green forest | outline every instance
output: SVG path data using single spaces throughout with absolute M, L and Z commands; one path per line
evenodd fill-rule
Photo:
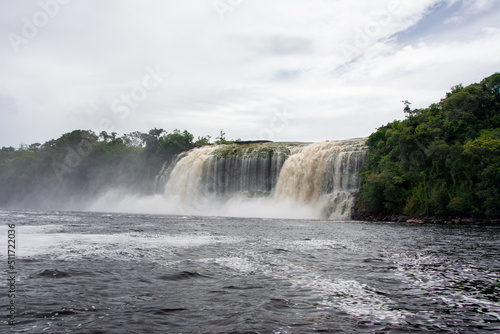
M 424 109 L 411 109 L 411 103 L 404 100 L 406 119 L 400 121 L 396 120 L 381 127 L 368 138 L 369 149 L 366 162 L 361 172 L 362 184 L 356 207 L 358 212 L 380 215 L 386 214 L 496 217 L 500 217 L 500 72 L 479 82 L 465 87 L 461 85 L 454 86 L 439 103 L 435 103 Z
M 164 164 L 172 161 L 178 153 L 210 143 L 210 136 L 199 137 L 195 140 L 193 135 L 187 131 L 175 130 L 169 133 L 161 129 L 155 128 L 146 133 L 135 132 L 121 136 L 103 131 L 99 135 L 89 130 L 77 130 L 64 134 L 60 138 L 51 140 L 41 144 L 22 145 L 17 149 L 10 147 L 3 147 L 0 151 L 0 207 L 54 208 L 53 203 L 60 203 L 61 207 L 80 208 L 79 203 L 107 188 L 112 187 L 125 190 L 131 190 L 138 194 L 149 194 L 153 192 L 154 179 Z M 226 143 L 223 131 L 215 143 Z M 75 205 L 67 202 L 72 200 Z
M 455 85 L 441 101 L 423 109 L 412 109 L 410 101 L 404 101 L 405 120 L 396 120 L 381 127 L 367 138 L 368 152 L 365 164 L 360 171 L 361 187 L 355 209 L 356 213 L 376 216 L 392 214 L 432 216 L 487 217 L 500 217 L 500 72 L 467 87 Z M 79 208 L 77 204 L 111 187 L 140 194 L 154 194 L 155 177 L 165 164 L 169 164 L 178 154 L 210 143 L 210 136 L 196 138 L 186 130 L 169 132 L 155 128 L 146 133 L 134 132 L 120 136 L 103 131 L 97 134 L 90 130 L 76 130 L 41 144 L 22 145 L 18 148 L 2 147 L 0 151 L 0 207 L 55 208 L 48 203 L 59 203 L 67 209 Z M 222 130 L 214 143 L 219 144 L 231 143 L 224 138 Z

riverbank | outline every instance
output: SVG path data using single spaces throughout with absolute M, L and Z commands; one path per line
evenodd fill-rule
M 397 222 L 404 222 L 416 224 L 431 224 L 454 225 L 473 225 L 496 226 L 500 226 L 500 218 L 470 217 L 442 216 L 400 215 L 395 214 L 391 215 L 371 214 L 354 212 L 351 217 L 353 220 L 374 221 Z

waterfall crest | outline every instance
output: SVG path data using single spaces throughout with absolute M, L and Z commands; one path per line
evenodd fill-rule
M 258 201 L 261 205 L 284 208 L 281 204 L 288 203 L 291 210 L 302 206 L 312 209 L 306 217 L 314 218 L 349 219 L 355 194 L 359 188 L 359 179 L 356 174 L 364 161 L 366 151 L 365 138 L 340 141 L 328 141 L 310 144 L 298 143 L 256 143 L 241 145 L 230 145 L 208 146 L 194 149 L 181 156 L 168 167 L 164 166 L 157 179 L 166 182 L 164 194 L 167 201 L 175 201 L 180 205 L 193 208 L 209 207 L 212 214 L 224 213 L 237 197 L 240 204 L 250 206 Z M 201 209 L 194 214 L 204 214 Z M 214 210 L 218 206 L 221 210 Z

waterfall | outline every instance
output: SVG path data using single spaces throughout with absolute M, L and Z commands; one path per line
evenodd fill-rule
M 210 146 L 203 147 L 191 150 L 188 154 L 179 160 L 171 172 L 165 187 L 165 194 L 178 197 L 183 203 L 187 203 L 199 200 L 203 194 L 202 191 L 203 184 L 202 183 L 203 175 L 206 160 L 210 158 L 212 152 L 217 148 Z
M 280 207 L 280 203 L 288 203 L 292 209 L 299 207 L 311 208 L 315 212 L 314 218 L 349 219 L 355 194 L 359 188 L 358 171 L 364 161 L 366 149 L 365 143 L 366 138 L 340 141 L 327 141 L 313 144 L 295 143 L 257 143 L 209 146 L 194 149 L 179 157 L 169 167 L 164 166 L 157 179 L 167 183 L 164 188 L 167 201 L 175 201 L 180 205 L 198 209 L 195 214 L 203 214 L 203 207 L 209 209 L 211 213 L 217 213 L 231 205 L 233 199 L 238 198 L 249 206 L 257 201 L 271 207 Z
M 237 194 L 244 194 L 248 196 L 265 196 L 270 194 L 276 185 L 281 167 L 288 156 L 290 152 L 285 146 L 279 146 L 267 143 L 265 144 L 256 144 L 230 148 L 224 147 L 214 150 L 212 156 L 205 162 L 206 168 L 204 176 L 205 191 L 220 196 L 225 196 Z
M 322 212 L 320 216 L 335 219 L 346 219 L 350 217 L 354 196 L 359 187 L 358 171 L 364 161 L 366 149 L 365 144 L 365 138 L 341 141 L 328 141 L 312 144 L 304 148 L 299 152 L 291 156 L 285 163 L 281 171 L 275 194 L 276 200 L 291 199 L 300 204 L 312 205 Z
M 155 176 L 155 178 L 153 186 L 153 192 L 158 193 L 163 192 L 165 189 L 167 183 L 174 168 L 181 159 L 185 157 L 188 153 L 189 152 L 184 152 L 182 153 L 177 155 L 173 162 L 171 161 L 167 161 L 163 164 L 161 169 L 158 175 Z

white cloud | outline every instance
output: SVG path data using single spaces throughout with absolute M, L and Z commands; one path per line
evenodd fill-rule
M 220 17 L 212 2 L 110 0 L 103 2 L 74 0 L 60 7 L 60 11 L 15 53 L 7 37 L 9 33 L 22 34 L 24 17 L 30 19 L 41 9 L 38 1 L 0 1 L 0 47 L 3 51 L 0 63 L 0 103 L 10 101 L 1 114 L 0 145 L 17 145 L 21 142 L 43 142 L 75 128 L 102 130 L 104 125 L 110 125 L 119 133 L 160 127 L 170 131 L 176 128 L 185 129 L 197 135 L 216 135 L 224 128 L 228 138 L 255 138 L 273 129 L 273 140 L 307 141 L 365 136 L 384 123 L 403 116 L 401 100 L 408 99 L 419 107 L 435 102 L 454 84 L 475 82 L 499 70 L 498 47 L 500 41 L 498 17 L 499 7 L 490 1 L 466 1 L 458 7 L 449 7 L 455 11 L 437 11 L 439 0 L 413 1 L 381 0 L 366 2 L 312 0 L 244 1 Z M 149 68 L 160 66 L 170 74 L 126 115 L 113 112 L 111 105 L 122 96 L 141 86 Z M 278 123 L 276 114 L 283 108 L 294 110 L 294 117 Z M 343 51 L 347 44 L 356 49 L 352 56 Z M 405 35 L 404 45 L 399 37 Z M 445 23 L 452 16 L 458 18 Z

